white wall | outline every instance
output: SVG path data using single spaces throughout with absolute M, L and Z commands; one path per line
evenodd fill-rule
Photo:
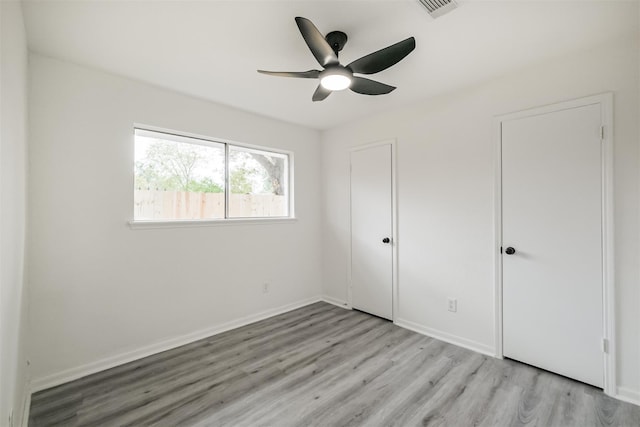
M 319 297 L 321 290 L 319 132 L 203 101 L 116 76 L 37 55 L 30 56 L 30 215 L 29 252 L 34 384 L 54 383 L 120 359 L 121 354 L 138 355 L 137 351 L 163 341 L 221 325 L 250 315 Z M 293 151 L 295 160 L 296 223 L 233 225 L 187 228 L 131 230 L 127 224 L 133 213 L 133 128 L 134 122 L 213 137 Z M 263 295 L 262 283 L 270 282 L 271 292 Z
M 615 92 L 615 202 L 618 345 L 618 382 L 621 396 L 640 402 L 640 294 L 638 266 L 639 253 L 638 134 L 638 33 L 623 40 L 566 58 L 562 58 L 400 110 L 366 119 L 324 132 L 322 136 L 322 165 L 324 212 L 324 287 L 326 295 L 346 302 L 348 281 L 347 272 L 349 234 L 348 147 L 396 137 L 398 144 L 399 306 L 398 319 L 406 325 L 487 352 L 494 349 L 494 183 L 494 153 L 493 116 L 608 91 Z M 458 313 L 447 312 L 446 297 L 458 297 Z
M 13 411 L 14 425 L 19 425 L 26 396 L 26 386 L 28 375 L 26 363 L 27 302 L 24 272 L 25 248 L 27 109 L 27 46 L 20 2 L 2 1 L 0 5 L 0 425 L 9 426 L 9 414 Z

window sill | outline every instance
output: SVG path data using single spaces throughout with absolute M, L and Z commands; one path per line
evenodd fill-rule
M 277 218 L 246 218 L 228 219 L 206 220 L 132 220 L 128 222 L 130 228 L 135 230 L 138 229 L 152 229 L 175 228 L 209 227 L 214 226 L 247 225 L 282 224 L 293 223 L 297 222 L 297 218 L 287 217 L 279 217 Z

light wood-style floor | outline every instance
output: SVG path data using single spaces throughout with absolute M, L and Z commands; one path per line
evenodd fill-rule
M 278 426 L 409 426 L 422 425 L 463 426 L 640 426 L 640 407 L 614 400 L 595 388 L 513 361 L 495 359 L 402 329 L 389 322 L 355 311 L 349 311 L 324 303 L 317 303 L 303 308 L 34 394 L 31 403 L 30 426 Z

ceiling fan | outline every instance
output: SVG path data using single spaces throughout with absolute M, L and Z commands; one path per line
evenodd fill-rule
M 300 72 L 280 72 L 256 70 L 260 73 L 274 76 L 304 78 L 320 78 L 320 83 L 312 97 L 312 101 L 321 101 L 327 98 L 332 92 L 349 88 L 354 92 L 367 95 L 378 95 L 390 93 L 395 87 L 362 77 L 354 76 L 354 73 L 363 74 L 373 74 L 384 70 L 396 64 L 415 49 L 415 38 L 411 37 L 358 59 L 345 66 L 341 65 L 338 59 L 338 52 L 342 50 L 347 41 L 347 35 L 340 31 L 333 31 L 324 36 L 320 32 L 310 20 L 302 17 L 296 17 L 295 20 L 303 38 L 318 62 L 325 69 Z

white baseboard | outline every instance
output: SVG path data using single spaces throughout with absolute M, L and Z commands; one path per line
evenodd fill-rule
M 336 306 L 347 309 L 351 309 L 351 308 L 347 302 L 325 295 L 321 297 L 323 301 Z
M 615 396 L 612 396 L 617 399 L 633 404 L 640 406 L 640 391 L 633 390 L 625 387 L 617 387 L 617 392 Z
M 493 357 L 495 357 L 495 349 L 491 346 L 461 337 L 449 333 L 426 327 L 422 325 L 409 321 L 401 319 L 397 319 L 395 322 L 396 325 L 433 338 L 486 355 Z
M 40 378 L 34 379 L 31 383 L 29 392 L 33 393 L 46 389 L 124 364 L 155 354 L 188 344 L 208 337 L 291 311 L 323 300 L 320 296 L 304 300 L 244 317 L 228 322 L 180 336 L 167 339 L 138 349 L 107 357 L 87 364 L 72 368 Z

